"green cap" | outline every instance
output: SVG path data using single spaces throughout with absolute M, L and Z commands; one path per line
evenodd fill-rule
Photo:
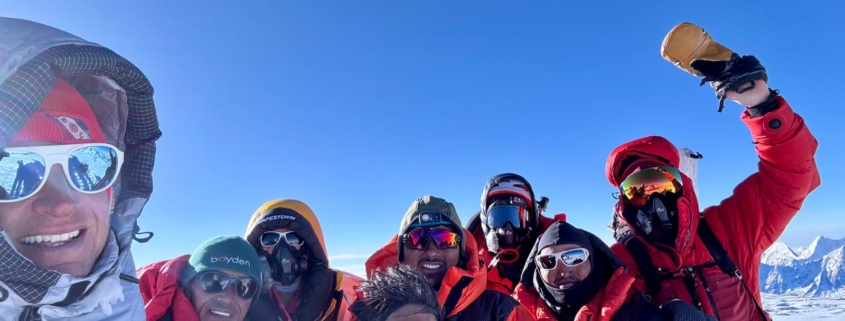
M 206 271 L 217 270 L 229 271 L 241 273 L 255 279 L 260 285 L 262 282 L 260 264 L 260 260 L 256 251 L 245 239 L 237 236 L 219 236 L 203 242 L 194 252 L 189 259 L 189 264 L 192 269 L 186 277 L 184 281 L 188 281 L 198 274 Z

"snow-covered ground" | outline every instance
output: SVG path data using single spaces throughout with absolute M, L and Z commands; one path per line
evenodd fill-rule
M 816 320 L 845 320 L 845 299 L 825 299 L 819 298 L 777 295 L 762 293 L 764 309 L 771 314 L 774 321 Z

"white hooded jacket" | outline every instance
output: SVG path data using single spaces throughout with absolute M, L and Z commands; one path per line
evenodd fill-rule
M 124 166 L 114 186 L 115 202 L 110 218 L 111 234 L 103 252 L 90 276 L 81 278 L 38 267 L 19 253 L 4 230 L 0 229 L 0 320 L 145 320 L 144 308 L 135 273 L 136 268 L 130 249 L 132 241 L 138 234 L 137 219 L 152 192 L 152 172 L 155 156 L 155 142 L 161 135 L 152 98 L 153 89 L 148 80 L 133 64 L 107 48 L 54 28 L 26 20 L 0 17 L 0 150 L 4 149 L 51 89 L 57 74 L 69 81 L 82 95 L 92 108 L 109 143 L 125 152 Z

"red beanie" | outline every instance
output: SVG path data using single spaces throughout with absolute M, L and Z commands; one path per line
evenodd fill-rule
M 57 76 L 54 87 L 41 104 L 9 143 L 9 146 L 17 146 L 23 143 L 35 141 L 41 141 L 60 144 L 105 143 L 106 139 L 93 112 L 87 102 L 71 84 Z

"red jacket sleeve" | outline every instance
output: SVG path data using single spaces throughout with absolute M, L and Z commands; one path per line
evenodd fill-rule
M 747 112 L 743 112 L 742 119 L 748 127 L 755 143 L 757 153 L 759 157 L 758 172 L 751 175 L 735 188 L 732 195 L 722 201 L 718 208 L 707 209 L 704 213 L 706 221 L 721 225 L 713 229 L 726 247 L 733 246 L 737 254 L 744 253 L 757 257 L 777 240 L 793 217 L 797 214 L 807 196 L 820 185 L 820 176 L 814 158 L 818 143 L 805 124 L 804 119 L 794 112 L 789 104 L 782 97 L 776 96 L 781 107 L 761 117 L 752 118 Z M 750 248 L 754 253 L 747 253 Z
M 512 321 L 535 320 L 534 316 L 523 306 L 519 303 L 512 311 L 510 315 L 508 316 L 507 321 Z

